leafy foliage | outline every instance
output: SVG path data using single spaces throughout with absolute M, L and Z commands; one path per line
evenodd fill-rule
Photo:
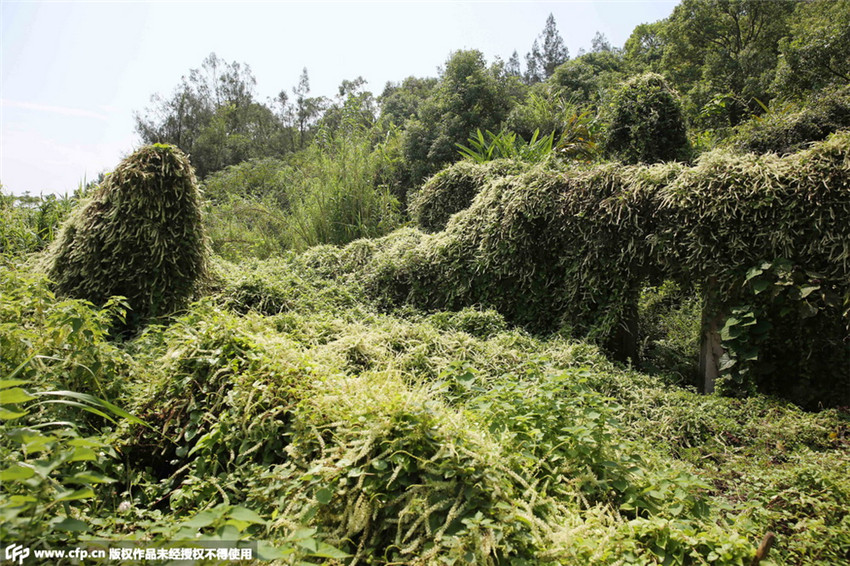
M 457 143 L 460 152 L 465 158 L 477 163 L 481 163 L 498 159 L 516 159 L 531 163 L 539 162 L 549 157 L 552 152 L 555 137 L 554 132 L 539 138 L 539 131 L 535 131 L 527 143 L 514 133 L 502 129 L 497 135 L 487 130 L 486 137 L 477 129 L 477 136 L 468 139 L 469 147 Z
M 41 422 L 29 414 L 40 404 L 32 402 L 50 396 L 51 402 L 79 407 L 107 418 L 130 416 L 108 403 L 93 397 L 66 391 L 35 391 L 31 394 L 19 386 L 30 384 L 27 380 L 14 379 L 17 372 L 12 372 L 0 384 L 2 397 L 1 450 L 5 466 L 0 472 L 0 534 L 6 540 L 26 540 L 51 545 L 61 544 L 69 532 L 87 531 L 91 526 L 77 518 L 76 508 L 89 504 L 95 497 L 95 487 L 117 481 L 103 473 L 117 454 L 101 435 L 85 435 L 76 425 L 69 426 L 58 423 Z M 18 421 L 19 427 L 11 422 Z
M 299 173 L 304 176 L 307 185 L 295 205 L 289 222 L 294 248 L 302 250 L 310 246 L 322 244 L 344 244 L 359 238 L 381 236 L 398 225 L 398 203 L 385 187 L 377 186 L 380 154 L 372 154 L 363 132 L 354 130 L 351 134 L 341 135 L 327 141 L 325 146 L 313 146 L 315 154 L 300 164 Z
M 201 221 L 200 196 L 193 171 L 185 155 L 173 146 L 154 145 L 144 147 L 125 159 L 88 201 L 81 203 L 63 226 L 62 231 L 44 259 L 45 269 L 60 295 L 85 299 L 102 306 L 112 295 L 126 296 L 135 324 L 151 317 L 168 315 L 184 307 L 196 292 L 206 273 L 208 249 Z
M 682 160 L 688 158 L 689 150 L 686 129 L 677 96 L 660 75 L 649 73 L 632 78 L 627 81 L 613 98 L 613 114 L 606 142 L 606 149 L 608 153 L 628 163 L 652 163 L 661 161 Z
M 284 153 L 287 142 L 286 130 L 270 107 L 256 101 L 254 91 L 256 80 L 249 66 L 237 62 L 227 63 L 212 53 L 203 61 L 200 68 L 192 69 L 176 88 L 169 99 L 158 94 L 151 96 L 151 106 L 135 116 L 136 130 L 145 144 L 173 144 L 192 157 L 199 178 L 205 178 L 208 174 L 248 159 Z
M 665 41 L 660 69 L 683 96 L 687 111 L 693 121 L 719 128 L 736 126 L 751 113 L 760 111 L 755 99 L 765 102 L 771 100 L 770 91 L 778 61 L 779 41 L 788 34 L 789 21 L 797 3 L 790 0 L 763 2 L 759 0 L 683 0 L 666 21 L 662 34 Z
M 813 92 L 831 85 L 835 86 L 846 85 L 850 80 L 850 64 L 844 55 L 850 48 L 850 4 L 845 0 L 818 0 L 798 3 L 789 24 L 789 34 L 780 41 L 781 59 L 777 67 L 774 88 L 782 92 L 798 95 L 809 92 Z
M 416 187 L 426 178 L 457 159 L 456 144 L 465 142 L 477 129 L 497 131 L 507 116 L 514 99 L 514 81 L 506 76 L 495 66 L 487 68 L 482 52 L 474 50 L 454 52 L 446 62 L 438 85 L 417 109 L 417 115 L 406 123 L 404 138 L 404 157 L 410 172 L 410 183 Z
M 803 104 L 775 105 L 762 115 L 754 117 L 740 126 L 727 141 L 732 147 L 755 153 L 775 152 L 781 154 L 788 154 L 804 149 L 812 143 L 826 139 L 829 135 L 838 131 L 850 129 L 850 86 L 845 86 L 841 88 L 828 89 L 815 95 Z
M 410 79 L 383 92 L 380 118 L 362 79 L 344 81 L 335 101 L 311 96 L 306 68 L 296 88 L 265 105 L 255 101 L 250 69 L 211 57 L 137 124 L 142 135 L 179 136 L 201 163 L 209 199 L 205 224 L 216 252 L 202 302 L 180 293 L 181 314 L 119 341 L 112 332 L 129 308 L 103 276 L 91 302 L 54 295 L 44 277 L 31 272 L 27 254 L 47 246 L 72 201 L 0 199 L 0 405 L 0 535 L 43 547 L 95 540 L 177 544 L 227 540 L 257 541 L 259 557 L 285 564 L 752 564 L 757 542 L 769 531 L 776 534 L 772 564 L 842 564 L 850 557 L 846 501 L 850 498 L 847 401 L 848 327 L 848 137 L 842 125 L 845 93 L 839 89 L 795 112 L 784 112 L 772 96 L 801 96 L 834 80 L 825 65 L 837 68 L 847 2 L 683 1 L 668 20 L 640 26 L 622 53 L 597 33 L 591 51 L 550 71 L 537 56 L 527 72 L 547 81 L 530 88 L 520 82 L 519 56 L 488 66 L 478 51 L 454 52 L 438 79 Z M 700 149 L 710 150 L 730 126 L 762 112 L 729 141 L 740 148 L 793 154 L 784 157 L 709 150 L 694 165 L 594 163 L 593 140 L 605 131 L 614 85 L 633 72 L 657 71 L 681 91 L 689 124 L 716 128 L 692 133 Z M 153 168 L 119 167 L 75 213 L 46 257 L 52 267 L 63 243 L 95 249 L 106 239 L 83 239 L 80 230 L 101 221 L 114 232 L 143 233 L 170 209 L 140 195 L 165 195 L 164 168 L 194 195 L 193 179 L 175 149 L 157 146 L 143 150 Z M 720 388 L 742 397 L 699 396 L 689 387 L 701 317 L 718 325 L 726 351 Z M 560 157 L 532 165 L 503 160 L 459 163 L 456 148 L 476 132 L 504 132 L 511 134 L 478 134 L 472 157 L 521 154 L 514 142 L 539 130 Z M 640 330 L 639 356 L 627 370 L 608 361 L 594 342 L 611 349 L 624 328 Z M 401 225 L 406 192 L 433 175 L 410 201 L 410 213 L 426 232 Z M 181 229 L 200 222 L 195 206 L 165 228 Z M 809 414 L 764 392 L 816 408 L 821 401 L 838 407 Z M 148 259 L 147 280 L 178 272 Z M 126 246 L 134 260 L 155 247 L 138 238 Z M 664 133 L 631 140 L 643 149 L 668 140 Z M 551 17 L 547 26 L 551 55 L 561 46 Z M 650 110 L 631 118 L 670 119 Z
M 70 197 L 58 197 L 52 194 L 38 197 L 6 195 L 2 193 L 2 185 L 0 185 L 0 234 L 0 257 L 11 258 L 20 258 L 26 254 L 43 249 L 56 237 L 59 225 L 70 212 L 75 201 Z
M 805 271 L 786 260 L 778 260 L 751 267 L 744 278 L 745 286 L 753 294 L 742 299 L 742 304 L 732 308 L 720 334 L 727 356 L 720 368 L 725 376 L 719 387 L 738 394 L 750 387 L 792 398 L 804 406 L 815 406 L 835 389 L 843 391 L 850 387 L 850 378 L 845 369 L 850 362 L 850 349 L 844 341 L 850 330 L 850 323 L 842 320 L 843 304 L 840 287 L 822 278 L 820 274 Z
M 18 270 L 3 273 L 2 319 L 22 322 L 2 325 L 5 377 L 30 380 L 1 390 L 4 409 L 16 410 L 6 391 L 16 388 L 36 393 L 61 380 L 70 366 L 51 359 L 69 356 L 109 378 L 116 388 L 108 390 L 154 428 L 119 420 L 109 437 L 100 417 L 90 414 L 78 436 L 61 425 L 38 433 L 58 440 L 32 458 L 43 460 L 73 455 L 78 438 L 97 443 L 95 460 L 64 461 L 51 474 L 61 483 L 78 476 L 119 480 L 89 485 L 94 496 L 68 502 L 73 521 L 64 521 L 63 502 L 43 507 L 54 522 L 26 516 L 28 532 L 45 542 L 90 537 L 115 541 L 144 538 L 148 541 L 260 540 L 260 555 L 285 562 L 436 563 L 617 563 L 627 556 L 634 563 L 748 563 L 763 532 L 771 529 L 781 537 L 771 556 L 777 563 L 798 564 L 815 555 L 827 563 L 841 560 L 845 530 L 841 502 L 848 496 L 846 417 L 834 410 L 812 415 L 757 395 L 745 400 L 700 396 L 654 377 L 615 368 L 592 346 L 558 337 L 538 338 L 511 327 L 494 311 L 381 314 L 367 298 L 356 274 L 392 242 L 382 241 L 361 240 L 343 248 L 326 246 L 271 261 L 220 265 L 214 298 L 195 304 L 168 326 L 152 326 L 128 343 L 108 343 L 106 314 L 77 300 L 55 301 L 44 282 Z M 3 435 L 4 470 L 12 474 L 28 461 L 15 456 L 15 435 Z M 50 404 L 20 419 L 49 418 L 57 409 L 67 422 L 74 407 Z M 397 253 L 424 237 L 408 230 L 396 234 Z M 72 303 L 80 324 L 61 318 Z M 11 479 L 2 486 L 20 496 L 21 483 Z M 108 457 L 113 449 L 126 460 Z

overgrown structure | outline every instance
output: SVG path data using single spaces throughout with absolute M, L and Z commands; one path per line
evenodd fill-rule
M 44 260 L 45 268 L 59 295 L 84 299 L 101 306 L 113 295 L 125 296 L 132 310 L 129 321 L 131 326 L 151 317 L 168 315 L 182 308 L 195 293 L 207 270 L 207 245 L 201 220 L 200 195 L 194 172 L 185 154 L 172 145 L 154 144 L 140 149 L 122 161 L 87 201 L 72 213 Z
M 689 144 L 685 124 L 677 94 L 671 89 L 663 77 L 655 73 L 646 73 L 634 77 L 625 82 L 613 97 L 613 115 L 609 129 L 606 148 L 609 154 L 627 163 L 650 163 L 687 159 L 689 152 Z
M 677 163 L 623 167 L 614 163 L 564 172 L 538 167 L 525 173 L 492 180 L 442 232 L 428 235 L 414 232 L 397 233 L 376 244 L 361 269 L 371 291 L 390 305 L 406 301 L 428 309 L 458 309 L 472 304 L 495 308 L 510 321 L 541 332 L 562 329 L 606 343 L 621 360 L 635 356 L 637 294 L 646 283 L 672 279 L 702 290 L 707 298 L 706 329 L 717 345 L 706 359 L 707 390 L 719 375 L 733 391 L 755 386 L 791 397 L 804 404 L 837 401 L 834 391 L 850 391 L 847 302 L 850 297 L 850 166 L 850 133 L 841 133 L 804 151 L 785 157 L 716 151 L 702 157 L 695 167 Z M 782 374 L 783 366 L 797 373 Z

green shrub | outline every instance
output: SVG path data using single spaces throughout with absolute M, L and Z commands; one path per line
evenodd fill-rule
M 573 168 L 562 172 L 540 165 L 520 175 L 498 178 L 487 184 L 469 208 L 456 215 L 443 233 L 405 238 L 406 245 L 395 245 L 403 236 L 389 237 L 379 242 L 381 251 L 374 254 L 363 270 L 366 288 L 389 303 L 408 302 L 427 309 L 456 310 L 473 304 L 498 310 L 508 322 L 539 331 L 550 331 L 567 322 L 579 335 L 595 329 L 601 337 L 618 322 L 620 298 L 652 267 L 649 247 L 643 244 L 651 231 L 651 194 L 681 170 L 679 165 L 625 168 L 612 164 L 587 169 Z
M 43 276 L 0 266 L 0 423 L 0 537 L 35 548 L 51 548 L 75 540 L 79 533 L 93 530 L 100 518 L 113 512 L 118 504 L 115 486 L 123 471 L 108 430 L 124 419 L 143 424 L 110 402 L 120 398 L 137 368 L 132 359 L 107 339 L 110 326 L 123 309 L 119 303 L 111 303 L 98 312 L 87 302 L 75 299 L 57 300 Z
M 60 225 L 72 209 L 76 199 L 69 197 L 58 197 L 52 194 L 38 197 L 9 195 L 3 194 L 3 188 L 0 184 L 0 257 L 18 258 L 30 253 L 40 251 L 52 242 L 58 233 Z
M 202 300 L 169 327 L 149 327 L 133 346 L 143 354 L 138 357 L 151 369 L 146 383 L 137 383 L 133 398 L 133 409 L 158 431 L 139 429 L 128 433 L 124 446 L 141 470 L 147 469 L 158 480 L 169 478 L 165 490 L 184 485 L 183 492 L 171 494 L 173 510 L 192 506 L 190 493 L 204 488 L 215 494 L 214 482 L 192 487 L 193 480 L 249 468 L 252 463 L 269 463 L 283 459 L 290 412 L 301 397 L 303 381 L 313 370 L 304 366 L 288 341 L 257 335 L 241 319 Z
M 285 211 L 290 205 L 292 198 L 290 194 L 294 172 L 284 161 L 272 158 L 254 158 L 238 164 L 229 166 L 206 177 L 203 183 L 205 196 L 216 203 L 224 203 L 235 197 L 240 197 L 248 199 L 275 203 L 276 207 Z
M 195 294 L 207 271 L 207 244 L 202 225 L 199 193 L 194 174 L 186 156 L 174 146 L 156 144 L 141 148 L 124 160 L 87 201 L 80 204 L 63 226 L 61 233 L 43 261 L 49 278 L 54 282 L 59 295 L 85 299 L 101 306 L 114 294 L 126 297 L 132 312 L 132 326 L 152 317 L 169 315 L 184 307 Z
M 355 555 L 355 559 L 379 563 L 428 564 L 447 559 L 469 564 L 494 564 L 505 558 L 534 556 L 536 543 L 542 542 L 530 522 L 536 522 L 531 509 L 519 496 L 523 487 L 511 474 L 501 447 L 474 427 L 463 425 L 457 414 L 423 392 L 411 390 L 389 375 L 362 374 L 357 379 L 339 380 L 301 405 L 292 438 L 291 462 L 271 468 L 254 494 L 255 499 L 272 508 L 282 508 L 281 515 L 309 521 L 330 536 L 329 541 Z
M 57 299 L 43 275 L 4 267 L 0 267 L 0 375 L 9 373 L 23 363 L 18 377 L 33 381 L 42 390 L 71 390 L 111 400 L 118 398 L 126 385 L 135 375 L 135 367 L 127 355 L 107 339 L 110 326 L 120 322 L 125 315 L 126 305 L 120 300 L 107 301 L 102 309 L 96 309 L 88 302 L 76 299 Z
M 328 132 L 321 133 L 319 142 L 314 144 L 296 160 L 295 164 L 300 180 L 296 188 L 297 194 L 292 203 L 292 212 L 288 219 L 288 238 L 291 248 L 300 251 L 316 245 L 327 244 L 342 245 L 360 238 L 382 236 L 398 226 L 400 221 L 399 204 L 386 187 L 379 184 L 385 162 L 381 152 L 373 152 L 367 132 L 362 127 L 350 124 L 332 135 Z
M 686 160 L 689 155 L 689 144 L 684 120 L 677 95 L 660 75 L 653 73 L 647 73 L 632 78 L 625 82 L 612 99 L 613 113 L 606 143 L 606 151 L 611 155 L 627 163 L 651 163 L 663 161 Z
M 518 162 L 509 160 L 498 160 L 487 163 L 473 163 L 467 160 L 463 160 L 446 168 L 427 180 L 421 189 L 412 196 L 409 205 L 410 216 L 423 231 L 436 232 L 443 230 L 452 215 L 469 207 L 475 197 L 488 182 L 496 178 L 519 173 L 529 167 Z
M 218 295 L 231 310 L 241 313 L 256 312 L 269 316 L 287 312 L 331 312 L 353 317 L 364 316 L 362 304 L 367 302 L 364 295 L 357 285 L 347 281 L 341 282 L 322 275 L 304 264 L 302 257 L 288 257 L 271 259 L 264 261 L 251 260 L 238 265 L 222 263 L 215 267 L 221 272 L 223 281 Z
M 737 149 L 758 154 L 770 152 L 781 154 L 787 154 L 804 149 L 812 143 L 826 139 L 829 135 L 837 131 L 850 129 L 850 86 L 838 87 L 814 94 L 805 104 L 788 106 L 770 110 L 763 115 L 755 117 L 737 128 L 736 132 L 727 143 Z
M 263 259 L 280 254 L 289 248 L 289 225 L 287 215 L 272 202 L 263 201 L 234 196 L 216 203 L 211 202 L 207 205 L 204 216 L 205 231 L 209 238 L 211 250 L 217 255 L 232 261 L 238 261 L 245 258 L 256 258 Z
M 487 338 L 505 330 L 507 326 L 503 317 L 497 312 L 493 310 L 481 310 L 467 307 L 457 312 L 441 312 L 435 313 L 429 317 L 429 321 L 437 328 L 444 331 L 451 330 L 463 331 L 480 338 Z
M 539 131 L 533 132 L 528 142 L 513 132 L 503 129 L 495 134 L 488 129 L 484 135 L 479 128 L 475 136 L 467 139 L 468 146 L 456 144 L 460 153 L 468 160 L 478 163 L 482 163 L 499 159 L 514 159 L 530 163 L 536 163 L 551 157 L 555 142 L 555 136 L 554 132 L 541 136 Z

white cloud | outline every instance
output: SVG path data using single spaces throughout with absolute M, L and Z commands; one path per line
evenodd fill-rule
M 0 99 L 0 103 L 3 106 L 28 110 L 39 112 L 58 114 L 66 116 L 81 117 L 91 118 L 104 121 L 108 119 L 108 115 L 89 110 L 69 107 L 48 105 L 4 99 Z

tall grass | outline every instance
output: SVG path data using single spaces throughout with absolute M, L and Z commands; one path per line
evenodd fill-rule
M 206 219 L 213 249 L 227 259 L 236 260 L 245 257 L 267 258 L 291 249 L 300 251 L 319 244 L 343 245 L 359 238 L 385 235 L 400 224 L 399 202 L 382 182 L 392 159 L 379 147 L 373 148 L 369 130 L 353 122 L 345 122 L 336 130 L 321 129 L 315 142 L 303 151 L 291 157 L 288 162 L 269 160 L 244 163 L 217 174 L 207 182 L 208 205 Z
M 36 197 L 28 195 L 18 196 L 6 193 L 0 184 L 0 256 L 17 257 L 43 249 L 54 239 L 61 223 L 68 214 L 77 200 L 73 197 L 49 194 Z
M 327 131 L 320 132 L 318 141 L 304 153 L 296 167 L 298 177 L 288 229 L 290 246 L 299 251 L 318 244 L 344 244 L 363 237 L 374 237 L 386 234 L 400 224 L 399 204 L 386 187 L 377 184 L 382 156 L 379 152 L 373 152 L 367 130 L 351 123 L 333 134 Z

